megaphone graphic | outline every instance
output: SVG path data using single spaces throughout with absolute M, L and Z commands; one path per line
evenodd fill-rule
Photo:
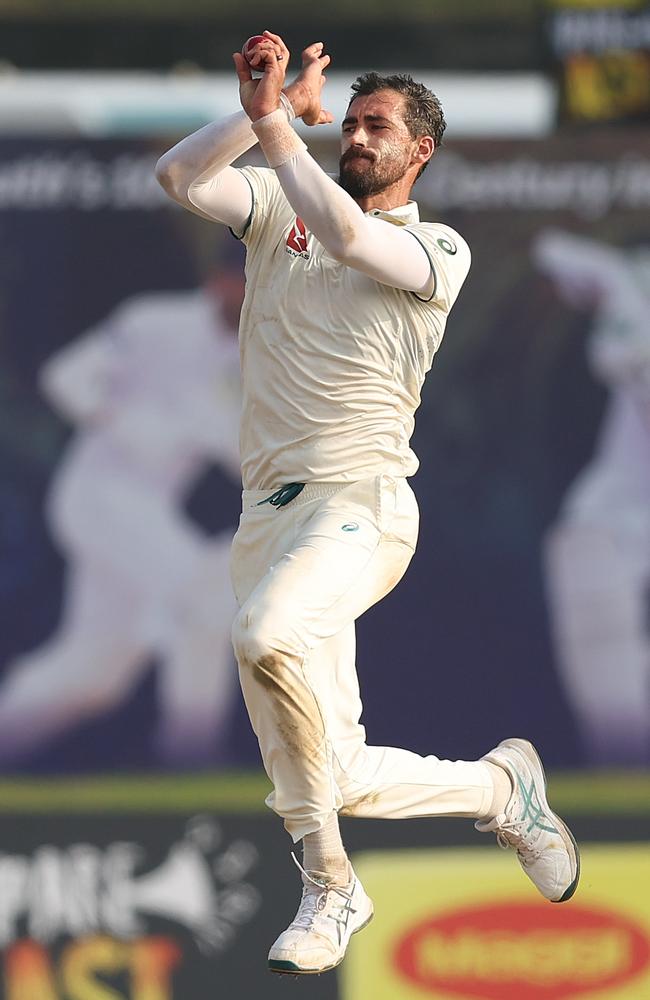
M 218 896 L 210 867 L 204 856 L 191 842 L 181 841 L 173 846 L 164 862 L 155 870 L 134 880 L 132 884 L 132 898 L 134 908 L 142 912 L 162 916 L 182 924 L 195 933 L 218 916 Z

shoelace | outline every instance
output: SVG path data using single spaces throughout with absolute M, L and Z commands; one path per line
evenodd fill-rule
M 310 887 L 304 887 L 301 902 L 296 916 L 292 922 L 293 926 L 307 930 L 311 930 L 317 917 L 325 907 L 327 900 L 327 891 L 323 890 L 318 894 Z
M 309 872 L 304 869 L 293 852 L 291 856 L 303 876 L 311 885 L 304 885 L 301 903 L 296 916 L 292 922 L 294 926 L 308 930 L 312 929 L 315 919 L 326 908 L 328 893 L 334 892 L 341 896 L 347 901 L 351 900 L 352 894 L 343 887 L 331 882 L 323 882 L 313 877 Z M 321 890 L 317 894 L 315 889 Z
M 257 503 L 258 506 L 268 503 L 277 508 L 285 506 L 301 493 L 305 485 L 304 483 L 291 483 L 285 485 L 263 500 Z
M 505 850 L 513 847 L 524 859 L 532 861 L 540 857 L 541 851 L 535 848 L 527 846 L 525 842 L 525 837 L 522 831 L 526 824 L 521 821 L 500 822 L 499 829 L 495 831 L 496 840 L 499 847 Z

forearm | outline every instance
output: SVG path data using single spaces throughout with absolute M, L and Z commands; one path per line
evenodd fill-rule
M 425 250 L 407 231 L 381 220 L 367 216 L 350 196 L 320 168 L 288 124 L 278 114 L 256 122 L 253 126 L 270 166 L 274 167 L 279 181 L 290 204 L 316 238 L 334 258 L 386 284 L 419 292 L 427 292 L 431 283 L 431 265 Z
M 257 142 L 247 115 L 242 111 L 217 122 L 209 124 L 182 140 L 160 158 L 156 166 L 156 177 L 170 197 L 194 212 L 235 226 L 247 219 L 251 206 L 250 186 L 229 166 Z

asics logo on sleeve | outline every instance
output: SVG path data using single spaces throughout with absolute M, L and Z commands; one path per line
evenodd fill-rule
M 304 223 L 300 217 L 296 217 L 295 222 L 289 233 L 286 244 L 286 250 L 293 256 L 300 256 L 305 259 L 309 259 L 310 255 L 307 249 L 308 241 L 308 235 Z
M 457 252 L 457 247 L 454 241 L 449 238 L 439 238 L 436 242 L 441 249 L 446 253 L 450 255 L 455 255 Z

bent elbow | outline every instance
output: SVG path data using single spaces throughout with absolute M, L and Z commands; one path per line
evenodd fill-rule
M 342 211 L 336 211 L 324 218 L 313 218 L 305 219 L 306 226 L 311 230 L 330 256 L 340 263 L 345 265 L 354 267 L 362 245 L 364 241 L 363 234 L 356 220 L 348 218 Z
M 348 240 L 342 239 L 337 246 L 329 250 L 332 256 L 340 263 L 348 267 L 355 269 L 362 269 L 365 259 L 361 246 L 356 239 Z
M 175 200 L 183 200 L 184 193 L 179 169 L 177 164 L 166 153 L 157 160 L 154 171 L 156 179 L 166 193 Z
M 351 227 L 329 237 L 326 249 L 331 256 L 341 264 L 351 267 L 357 266 L 360 252 L 360 243 L 354 230 Z
M 165 154 L 156 161 L 154 172 L 156 179 L 161 186 L 166 190 L 170 182 L 171 174 L 170 166 Z

